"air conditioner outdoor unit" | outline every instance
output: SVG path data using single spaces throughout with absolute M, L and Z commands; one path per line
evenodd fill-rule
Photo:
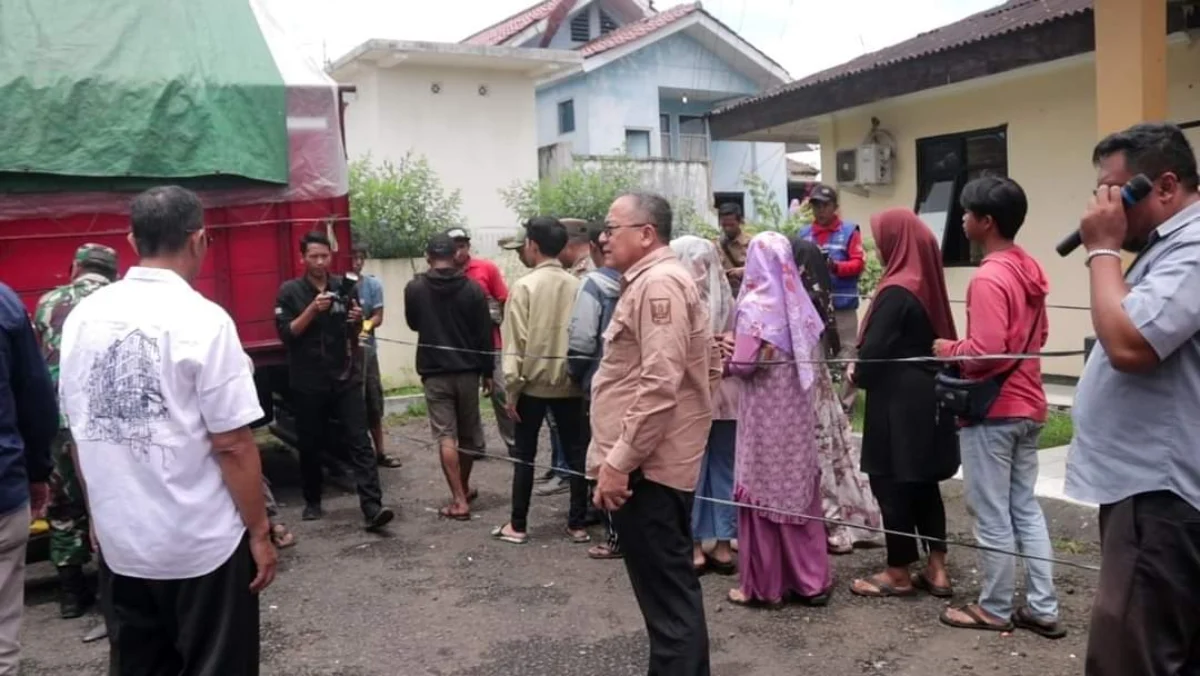
M 838 183 L 866 186 L 887 185 L 892 184 L 893 172 L 892 151 L 888 145 L 868 143 L 855 148 L 840 150 L 836 152 L 836 175 Z

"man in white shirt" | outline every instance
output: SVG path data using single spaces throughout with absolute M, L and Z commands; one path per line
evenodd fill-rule
M 101 597 L 110 639 L 110 675 L 187 674 L 197 676 L 245 676 L 259 674 L 259 592 L 273 581 L 276 563 L 263 496 L 260 458 L 249 424 L 263 416 L 248 363 L 230 315 L 188 285 L 200 270 L 208 245 L 201 203 L 193 193 L 175 186 L 150 189 L 132 200 L 130 241 L 141 260 L 123 279 L 92 294 L 70 314 L 63 328 L 59 395 L 77 446 L 77 461 L 101 554 Z

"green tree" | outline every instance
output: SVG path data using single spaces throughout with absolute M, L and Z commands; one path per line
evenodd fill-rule
M 440 179 L 424 157 L 409 152 L 398 163 L 386 162 L 376 164 L 366 157 L 351 163 L 349 167 L 350 203 L 352 231 L 356 242 L 366 244 L 375 258 L 415 258 L 423 256 L 426 244 L 432 235 L 464 224 L 461 212 L 461 196 L 458 190 L 446 191 Z

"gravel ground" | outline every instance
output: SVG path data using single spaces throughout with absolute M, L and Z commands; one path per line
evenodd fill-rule
M 301 523 L 296 462 L 284 449 L 266 449 L 265 455 L 285 520 L 298 535 L 298 545 L 282 554 L 279 577 L 262 598 L 262 674 L 352 676 L 634 676 L 646 673 L 647 648 L 642 621 L 620 562 L 588 561 L 583 546 L 569 544 L 562 535 L 567 496 L 534 497 L 530 544 L 518 547 L 491 541 L 487 532 L 507 519 L 510 466 L 502 461 L 481 462 L 476 473 L 481 494 L 472 522 L 439 521 L 434 510 L 442 503 L 446 490 L 422 421 L 390 428 L 391 449 L 405 462 L 400 470 L 382 470 L 387 501 L 400 511 L 387 536 L 373 536 L 360 530 L 356 498 L 330 488 L 325 521 Z M 829 608 L 757 611 L 731 606 L 723 598 L 735 579 L 707 576 L 703 580 L 712 647 L 713 673 L 719 676 L 766 676 L 817 673 L 832 675 L 1018 674 L 1065 675 L 1082 673 L 1088 614 L 1097 574 L 1060 566 L 1056 575 L 1069 637 L 1052 642 L 1022 631 L 1011 635 L 948 629 L 936 622 L 943 603 L 930 597 L 872 601 L 851 596 L 847 583 L 882 567 L 882 550 L 864 550 L 836 560 L 836 592 Z M 24 674 L 105 674 L 107 644 L 81 644 L 80 637 L 96 620 L 94 616 L 72 621 L 58 620 L 52 569 L 45 563 L 30 568 L 24 631 Z M 1062 558 L 1097 563 L 1095 511 L 1056 503 L 1045 506 L 1058 553 Z M 978 590 L 974 551 L 955 548 L 950 555 L 959 603 L 970 599 Z M 952 536 L 968 539 L 970 528 L 959 485 L 949 482 L 945 489 Z

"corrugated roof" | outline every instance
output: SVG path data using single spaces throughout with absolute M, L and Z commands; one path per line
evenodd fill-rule
M 611 32 L 601 36 L 580 46 L 578 50 L 586 58 L 602 53 L 629 43 L 651 34 L 693 13 L 702 9 L 700 1 L 670 8 L 664 11 L 625 25 Z
M 473 34 L 461 42 L 468 44 L 498 46 L 508 39 L 526 29 L 537 22 L 548 17 L 559 4 L 571 4 L 571 0 L 545 0 Z
M 842 79 L 895 64 L 913 60 L 1091 11 L 1093 6 L 1093 0 L 1010 0 L 1005 3 L 958 21 L 918 35 L 910 39 L 862 56 L 842 64 L 777 87 L 761 94 L 736 101 L 715 112 L 720 113 L 752 103 L 826 82 Z

